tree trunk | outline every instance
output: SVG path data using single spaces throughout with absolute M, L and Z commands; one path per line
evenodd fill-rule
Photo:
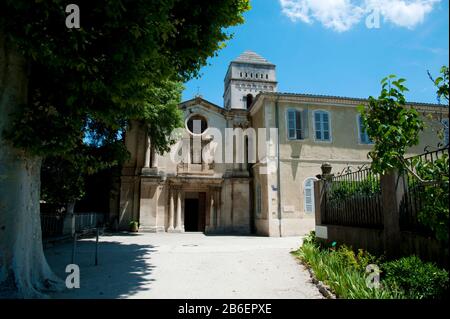
M 46 297 L 45 291 L 63 288 L 62 281 L 55 276 L 49 267 L 43 252 L 40 219 L 40 177 L 41 159 L 14 147 L 3 135 L 4 130 L 10 128 L 11 122 L 10 114 L 19 110 L 21 106 L 27 104 L 27 82 L 26 61 L 0 30 L 0 298 L 35 298 Z

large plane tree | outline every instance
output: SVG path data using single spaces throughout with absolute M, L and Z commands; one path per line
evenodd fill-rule
M 169 132 L 177 122 L 175 109 L 171 106 L 165 111 L 164 104 L 180 92 L 179 83 L 196 76 L 209 57 L 214 56 L 232 36 L 226 28 L 243 22 L 243 13 L 250 8 L 248 0 L 197 1 L 191 0 L 76 0 L 80 13 L 80 28 L 66 28 L 66 0 L 1 0 L 0 5 L 0 295 L 12 297 L 43 297 L 46 291 L 59 288 L 62 282 L 53 273 L 47 263 L 42 248 L 39 207 L 41 162 L 45 157 L 70 154 L 86 136 L 86 130 L 100 141 L 117 138 L 122 129 L 132 120 L 143 120 L 149 125 L 154 142 L 160 152 L 167 149 Z

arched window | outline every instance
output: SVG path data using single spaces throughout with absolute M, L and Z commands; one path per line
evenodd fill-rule
M 248 94 L 246 97 L 246 106 L 248 110 L 252 104 L 253 100 L 253 96 L 252 94 Z
M 304 205 L 305 213 L 311 213 L 309 214 L 315 213 L 314 189 L 314 181 L 317 179 L 312 177 L 312 178 L 307 178 L 304 184 Z
M 187 124 L 186 125 L 189 132 L 193 134 L 203 134 L 207 128 L 207 122 L 205 118 L 202 116 L 197 114 L 192 116 L 187 120 Z

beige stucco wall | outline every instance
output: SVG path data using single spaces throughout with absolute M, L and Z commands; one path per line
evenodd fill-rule
M 334 173 L 341 172 L 350 165 L 354 169 L 364 164 L 370 164 L 367 154 L 372 149 L 372 145 L 361 144 L 359 140 L 359 131 L 357 119 L 358 111 L 354 102 L 346 104 L 341 101 L 334 103 L 317 101 L 313 102 L 305 102 L 299 97 L 285 99 L 281 96 L 276 102 L 276 98 L 263 98 L 256 102 L 251 113 L 253 127 L 277 128 L 275 106 L 277 101 L 278 108 L 280 151 L 280 165 L 281 229 L 282 235 L 300 235 L 314 229 L 314 213 L 305 213 L 304 190 L 304 183 L 309 178 L 313 178 L 322 172 L 320 168 L 323 162 L 328 162 L 332 165 Z M 258 168 L 260 164 L 253 168 L 255 185 L 261 185 L 261 203 L 262 211 L 260 216 L 256 216 L 256 227 L 258 233 L 271 236 L 280 236 L 280 217 L 278 213 L 278 207 L 277 174 L 261 175 Z M 308 122 L 308 137 L 303 140 L 288 140 L 287 135 L 287 109 L 307 110 Z M 426 145 L 436 146 L 440 142 L 436 132 L 443 127 L 438 122 L 439 116 L 435 116 L 434 120 L 430 121 L 427 116 L 423 116 L 427 124 L 425 130 L 420 136 L 420 144 L 409 150 L 407 156 L 423 153 Z M 314 113 L 318 109 L 329 113 L 331 133 L 331 142 L 315 141 L 314 122 Z M 442 109 L 431 108 L 426 110 L 426 114 L 437 111 L 443 113 Z
M 258 144 L 276 169 L 277 163 L 276 140 L 280 140 L 280 169 L 271 171 L 266 164 L 259 162 L 250 168 L 251 176 L 245 169 L 245 165 L 215 163 L 213 167 L 200 172 L 186 170 L 184 166 L 173 163 L 168 154 L 158 155 L 157 175 L 148 174 L 143 170 L 147 144 L 146 129 L 134 121 L 126 134 L 126 145 L 131 154 L 130 159 L 123 167 L 122 171 L 119 208 L 116 212 L 120 228 L 127 229 L 130 220 L 140 220 L 142 229 L 148 231 L 167 231 L 169 227 L 169 206 L 171 193 L 181 192 L 182 223 L 184 220 L 184 200 L 187 193 L 206 192 L 206 232 L 241 233 L 249 233 L 253 222 L 257 234 L 269 236 L 284 236 L 304 235 L 314 228 L 314 213 L 305 213 L 304 190 L 305 181 L 321 173 L 320 167 L 326 161 L 332 165 L 334 174 L 340 172 L 350 165 L 355 168 L 361 165 L 370 163 L 367 154 L 373 146 L 359 143 L 359 131 L 357 121 L 357 103 L 353 100 L 325 98 L 307 98 L 303 96 L 261 94 L 256 100 L 250 112 L 243 110 L 224 110 L 200 98 L 186 102 L 180 105 L 186 120 L 195 113 L 207 118 L 208 127 L 218 129 L 225 137 L 225 128 L 229 127 L 276 128 L 276 105 L 278 105 L 279 135 L 274 137 L 274 143 L 266 143 Z M 308 138 L 300 141 L 292 141 L 287 138 L 286 113 L 289 108 L 300 110 L 308 109 Z M 331 142 L 315 141 L 313 115 L 315 110 L 329 111 L 331 131 Z M 421 135 L 420 144 L 409 151 L 408 156 L 422 153 L 426 145 L 436 146 L 438 142 L 437 133 L 441 127 L 438 120 L 440 116 L 435 116 L 435 121 L 427 120 L 427 128 Z M 212 227 L 210 206 L 212 198 L 217 206 L 217 226 Z M 443 111 L 435 106 L 423 106 L 426 113 Z M 226 145 L 222 142 L 222 153 L 224 157 L 227 151 Z M 260 198 L 256 198 L 256 188 L 260 188 Z M 207 129 L 205 136 L 211 134 Z

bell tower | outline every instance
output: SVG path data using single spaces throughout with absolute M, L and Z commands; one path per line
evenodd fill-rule
M 256 53 L 251 51 L 246 51 L 230 63 L 224 82 L 224 107 L 227 109 L 249 109 L 252 104 L 255 97 L 261 92 L 277 92 L 276 66 L 265 59 Z

